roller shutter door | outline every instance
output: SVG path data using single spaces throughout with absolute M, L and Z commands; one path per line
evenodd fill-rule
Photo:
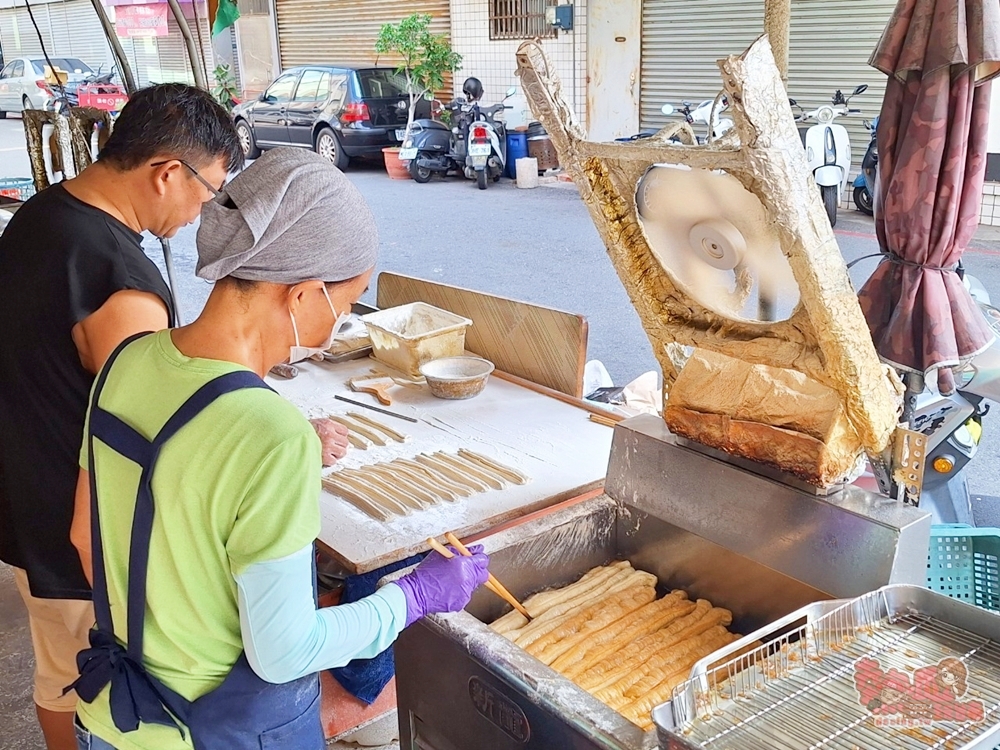
M 667 123 L 659 108 L 667 102 L 677 106 L 683 101 L 697 102 L 714 97 L 721 87 L 721 77 L 715 60 L 743 50 L 759 36 L 763 27 L 763 0 L 643 0 L 640 88 L 640 122 L 642 127 L 659 127 Z
M 51 57 L 76 57 L 95 69 L 102 65 L 109 71 L 112 59 L 109 46 L 104 36 L 103 29 L 89 0 L 70 0 L 66 2 L 40 4 L 32 3 L 32 10 L 47 51 Z M 21 56 L 42 57 L 42 48 L 27 10 L 22 7 L 0 9 L 0 42 L 7 60 Z
M 159 77 L 152 79 L 158 83 L 175 82 L 194 84 L 194 76 L 184 40 L 179 27 L 171 14 L 168 13 L 168 35 L 155 38 L 159 67 Z M 201 27 L 201 45 L 204 57 L 198 59 L 200 64 L 203 58 L 206 68 L 206 75 L 211 83 L 214 64 L 210 31 L 207 20 L 205 6 L 200 6 L 198 12 L 198 23 L 192 18 L 186 18 L 197 48 L 199 43 L 198 26 Z
M 309 64 L 335 63 L 392 64 L 395 60 L 387 56 L 378 57 L 373 49 L 380 29 L 385 23 L 396 23 L 403 18 L 415 13 L 425 13 L 432 16 L 431 31 L 450 37 L 450 0 L 276 0 L 276 9 L 279 52 L 282 69 Z M 443 88 L 447 91 L 452 91 L 452 83 L 448 75 Z
M 695 102 L 714 97 L 722 87 L 716 59 L 742 51 L 763 32 L 763 0 L 698 0 L 644 0 L 640 102 L 642 127 L 660 127 L 667 121 L 659 110 L 663 103 L 677 104 L 684 100 Z M 860 84 L 868 84 L 869 91 L 853 100 L 850 106 L 862 109 L 864 114 L 838 120 L 851 132 L 854 171 L 858 170 L 870 137 L 862 121 L 877 116 L 885 89 L 885 76 L 867 64 L 895 5 L 895 0 L 792 0 L 788 94 L 809 110 L 829 101 L 838 87 L 847 94 Z
M 123 49 L 135 77 L 137 86 L 141 88 L 160 81 L 160 66 L 156 38 L 150 37 L 133 37 L 129 38 L 120 38 Z

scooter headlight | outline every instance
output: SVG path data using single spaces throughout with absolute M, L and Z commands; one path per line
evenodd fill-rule
M 822 106 L 817 110 L 816 119 L 819 123 L 826 124 L 832 122 L 835 118 L 835 113 L 832 107 L 828 106 Z

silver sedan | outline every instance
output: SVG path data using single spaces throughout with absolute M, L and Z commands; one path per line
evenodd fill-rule
M 0 72 L 0 118 L 5 117 L 7 112 L 19 113 L 25 109 L 49 109 L 59 90 L 52 80 L 47 80 L 45 73 L 46 62 L 44 58 L 15 58 L 7 63 Z M 50 57 L 53 67 L 66 72 L 68 82 L 77 82 L 93 74 L 93 70 L 78 58 Z

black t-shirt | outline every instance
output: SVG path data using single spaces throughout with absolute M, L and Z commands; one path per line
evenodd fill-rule
M 0 560 L 26 570 L 32 592 L 36 597 L 90 599 L 90 592 L 77 553 L 69 539 L 83 428 L 93 376 L 83 368 L 71 334 L 72 328 L 100 308 L 113 293 L 128 289 L 155 293 L 166 302 L 173 322 L 172 297 L 155 264 L 143 253 L 140 235 L 108 214 L 71 196 L 58 184 L 37 194 L 17 211 L 0 237 Z

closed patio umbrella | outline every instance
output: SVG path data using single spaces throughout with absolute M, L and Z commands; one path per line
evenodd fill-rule
M 1000 73 L 1000 0 L 900 0 L 869 64 L 889 75 L 877 133 L 880 163 L 875 200 L 876 229 L 883 260 L 858 294 L 878 352 L 884 361 L 909 374 L 909 392 L 923 391 L 923 377 L 937 368 L 939 390 L 948 394 L 956 388 L 952 367 L 967 361 L 992 343 L 992 334 L 957 272 L 958 262 L 977 229 L 986 162 L 991 85 L 982 85 Z

